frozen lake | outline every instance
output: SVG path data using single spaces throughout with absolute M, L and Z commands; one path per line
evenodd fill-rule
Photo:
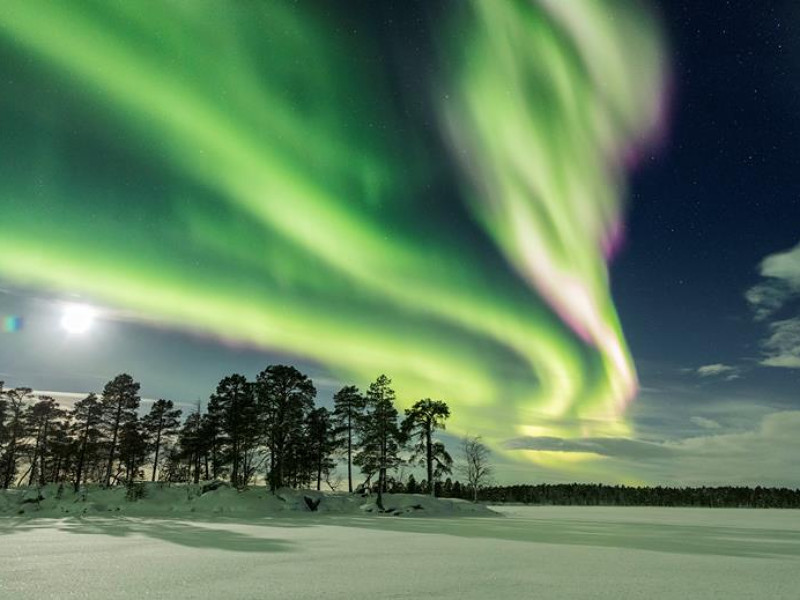
M 135 518 L 36 519 L 0 518 L 0 598 L 333 598 L 800 598 L 800 511 L 582 507 L 501 507 L 504 517 L 480 518 L 424 518 L 317 516 L 311 514 L 260 520 L 202 520 Z

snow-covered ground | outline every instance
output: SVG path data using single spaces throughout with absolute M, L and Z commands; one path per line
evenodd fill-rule
M 142 517 L 175 518 L 182 516 L 193 518 L 226 517 L 253 518 L 283 516 L 291 514 L 313 512 L 342 515 L 367 515 L 382 512 L 396 516 L 442 516 L 449 515 L 472 516 L 497 516 L 489 508 L 458 499 L 434 499 L 426 495 L 414 494 L 385 494 L 382 511 L 376 505 L 376 497 L 350 494 L 304 490 L 282 489 L 273 494 L 262 486 L 237 491 L 224 482 L 214 481 L 193 485 L 150 483 L 136 484 L 142 495 L 142 499 L 131 499 L 131 491 L 122 486 L 105 489 L 94 484 L 75 493 L 71 488 L 54 485 L 6 490 L 0 490 L 0 515 L 41 518 L 49 517 L 134 516 Z
M 0 517 L 0 598 L 280 598 L 485 598 L 800 598 L 800 511 L 576 507 L 497 507 L 504 516 L 440 516 L 424 518 L 286 511 L 269 517 L 226 517 L 224 513 L 154 518 L 142 516 L 91 516 L 59 518 Z

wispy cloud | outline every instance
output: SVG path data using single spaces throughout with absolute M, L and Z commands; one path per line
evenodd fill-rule
M 712 377 L 722 377 L 727 380 L 731 380 L 739 378 L 741 375 L 741 368 L 739 367 L 718 363 L 713 364 L 703 365 L 696 369 L 695 374 L 703 378 Z
M 764 280 L 747 291 L 746 298 L 753 308 L 758 319 L 764 319 L 772 315 L 785 306 L 788 301 L 800 295 L 800 243 L 792 249 L 769 255 L 762 260 L 759 266 L 759 272 Z
M 772 280 L 767 283 L 760 283 L 752 287 L 745 293 L 745 297 L 753 310 L 756 320 L 761 321 L 765 320 L 778 311 L 791 299 L 794 294 L 790 286 L 780 280 Z
M 709 430 L 718 430 L 722 428 L 721 424 L 715 420 L 700 416 L 692 416 L 690 419 L 691 422 L 699 427 Z
M 800 316 L 788 319 L 777 321 L 770 324 L 770 336 L 762 343 L 766 354 L 761 364 L 767 366 L 789 368 L 800 368 Z
M 787 368 L 800 368 L 800 315 L 784 314 L 793 307 L 800 298 L 800 243 L 794 248 L 765 257 L 760 264 L 759 272 L 763 280 L 746 292 L 745 297 L 753 309 L 756 320 L 763 321 L 769 320 L 769 335 L 762 343 L 764 355 L 760 363 L 764 366 Z M 782 312 L 785 318 L 776 319 Z

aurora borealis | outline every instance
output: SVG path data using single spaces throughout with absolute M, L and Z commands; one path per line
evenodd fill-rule
M 155 327 L 184 330 L 317 362 L 343 381 L 366 382 L 380 372 L 390 372 L 405 404 L 424 396 L 445 398 L 454 408 L 453 432 L 479 432 L 494 444 L 516 435 L 602 436 L 628 433 L 625 409 L 637 392 L 636 374 L 610 293 L 607 266 L 623 232 L 626 170 L 663 125 L 666 71 L 662 38 L 654 20 L 634 3 L 611 1 L 468 1 L 431 19 L 434 50 L 423 102 L 429 123 L 404 107 L 375 40 L 322 3 L 129 2 L 16 0 L 5 3 L 0 21 L 0 43 L 9 78 L 1 90 L 5 123 L 0 172 L 4 232 L 0 237 L 0 278 L 18 287 L 78 295 Z

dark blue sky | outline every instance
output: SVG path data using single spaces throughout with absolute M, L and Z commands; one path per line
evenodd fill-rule
M 755 322 L 744 292 L 759 281 L 758 264 L 768 255 L 791 248 L 800 241 L 800 47 L 798 32 L 800 13 L 795 2 L 724 2 L 707 3 L 670 1 L 660 3 L 672 46 L 674 85 L 670 131 L 661 151 L 647 158 L 633 179 L 626 248 L 612 268 L 614 292 L 625 330 L 646 383 L 649 363 L 688 368 L 713 363 L 747 364 L 760 358 L 759 340 L 765 336 L 765 324 Z M 749 375 L 786 391 L 798 378 L 783 372 L 759 373 L 757 369 Z

